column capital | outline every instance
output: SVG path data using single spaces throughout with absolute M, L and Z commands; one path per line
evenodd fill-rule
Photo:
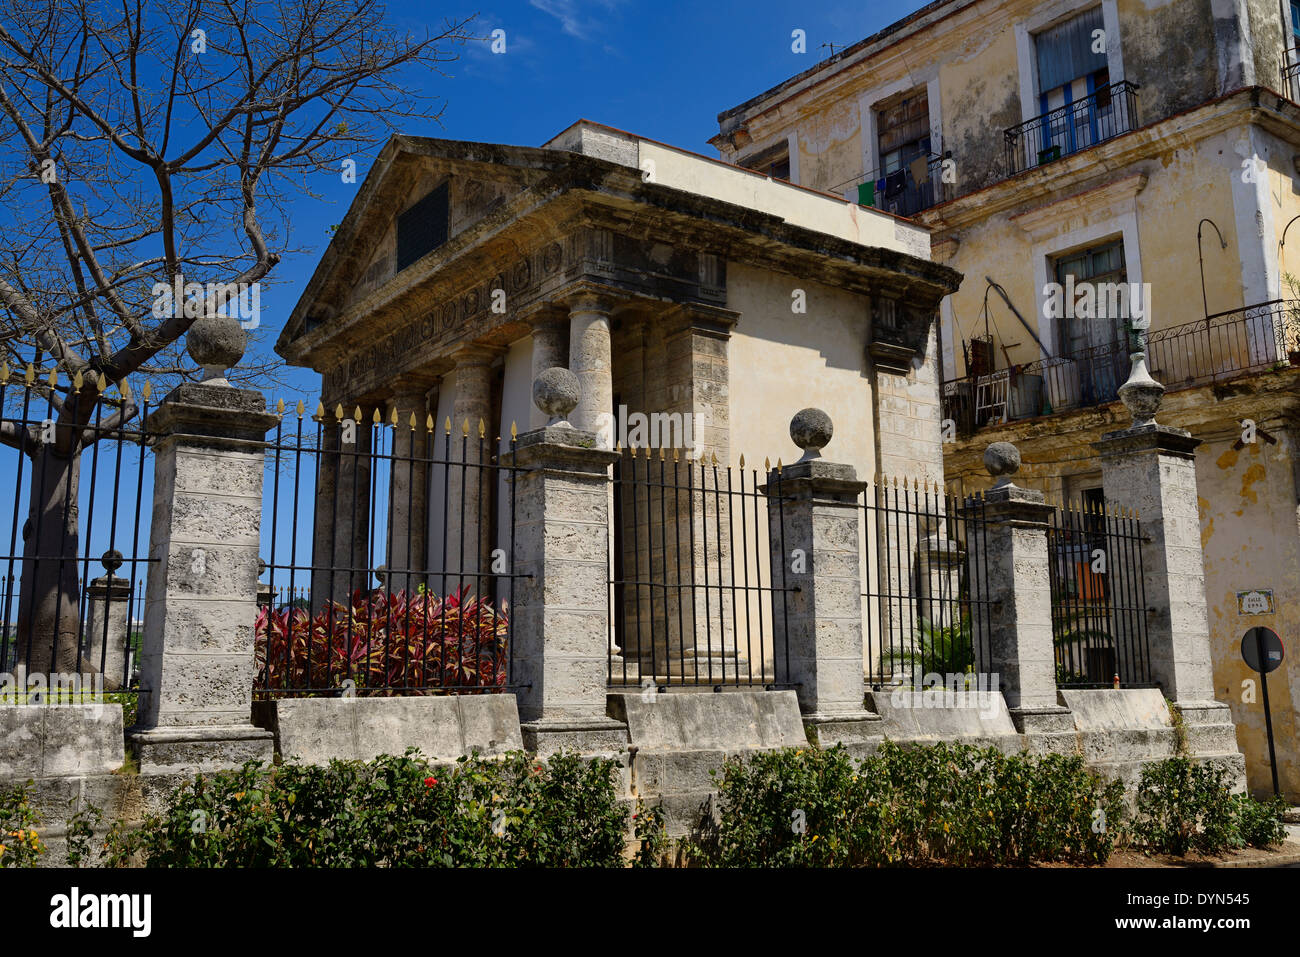
M 566 324 L 569 318 L 569 311 L 567 306 L 559 301 L 544 300 L 531 304 L 520 311 L 519 318 L 535 329 L 540 327 L 555 326 Z
M 607 285 L 586 280 L 580 280 L 561 291 L 556 297 L 556 301 L 568 308 L 570 314 L 577 311 L 585 311 L 609 314 L 623 301 L 628 298 L 628 294 L 623 290 Z
M 459 369 L 464 367 L 488 365 L 505 352 L 502 348 L 480 343 L 467 343 L 454 350 L 451 354 L 451 358 L 455 364 L 455 368 Z
M 1103 458 L 1154 451 L 1181 458 L 1194 458 L 1194 450 L 1203 443 L 1185 430 L 1156 423 L 1147 425 L 1104 433 L 1097 442 L 1092 443 Z
M 690 333 L 724 339 L 729 338 L 732 330 L 741 317 L 739 312 L 721 307 L 695 302 L 676 303 L 664 313 L 664 317 L 668 330 L 668 338 L 674 338 L 683 334 Z
M 846 503 L 856 505 L 857 498 L 868 485 L 867 481 L 859 480 L 854 466 L 816 459 L 783 466 L 779 472 L 774 468 L 768 473 L 767 484 L 759 490 L 769 495 L 778 494 L 800 500 L 812 500 L 826 504 Z
M 981 501 L 969 503 L 962 511 L 980 510 L 984 519 L 990 522 L 1007 523 L 1023 527 L 1045 527 L 1054 507 L 1046 502 L 1044 493 L 1035 489 L 1027 489 L 1011 484 L 987 490 Z

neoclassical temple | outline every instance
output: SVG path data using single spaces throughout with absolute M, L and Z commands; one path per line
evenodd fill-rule
M 484 427 L 489 438 L 543 424 L 530 399 L 532 381 L 545 368 L 568 367 L 583 389 L 571 423 L 627 445 L 628 437 L 611 428 L 632 413 L 691 416 L 691 447 L 679 451 L 732 464 L 744 453 L 750 465 L 799 456 L 786 430 L 793 411 L 815 405 L 836 422 L 834 459 L 854 465 L 858 472 L 942 481 L 936 327 L 938 303 L 960 283 L 959 273 L 929 260 L 928 230 L 898 217 L 611 128 L 581 120 L 539 148 L 397 136 L 385 145 L 279 338 L 276 350 L 290 362 L 319 372 L 323 406 L 427 421 Z M 436 541 L 459 534 L 430 503 L 432 471 L 396 463 L 425 432 L 396 428 L 390 518 L 389 568 L 437 569 Z M 341 566 L 365 566 L 365 508 L 357 521 L 318 520 L 316 551 Z M 364 456 L 322 466 L 318 495 L 356 499 L 366 481 Z M 498 491 L 466 484 L 453 492 L 487 545 Z

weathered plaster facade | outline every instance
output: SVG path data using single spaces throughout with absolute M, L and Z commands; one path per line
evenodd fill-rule
M 1052 0 L 938 1 L 742 105 L 721 113 L 714 143 L 727 161 L 743 165 L 759 148 L 785 139 L 797 146 L 792 180 L 856 199 L 856 184 L 880 166 L 877 129 L 881 109 L 901 95 L 928 95 L 931 151 L 951 161 L 949 182 L 934 178 L 934 203 L 912 218 L 933 228 L 933 257 L 967 276 L 962 288 L 943 303 L 938 349 L 947 394 L 968 374 L 965 344 L 974 336 L 991 338 L 994 370 L 1006 370 L 1069 352 L 1043 302 L 1059 256 L 1110 242 L 1122 243 L 1126 281 L 1150 284 L 1150 331 L 1230 325 L 1213 345 L 1212 362 L 1184 378 L 1212 337 L 1207 330 L 1147 356 L 1154 376 L 1172 391 L 1159 418 L 1202 441 L 1195 454 L 1216 698 L 1231 705 L 1254 790 L 1269 786 L 1260 694 L 1245 702 L 1239 644 L 1245 629 L 1264 623 L 1292 642 L 1300 580 L 1300 505 L 1295 368 L 1284 337 L 1297 330 L 1224 313 L 1297 295 L 1284 278 L 1300 272 L 1300 230 L 1286 228 L 1300 213 L 1300 112 L 1295 81 L 1284 81 L 1282 69 L 1296 60 L 1289 6 L 1272 0 Z M 1042 115 L 1035 43 L 1039 33 L 1088 10 L 1100 10 L 1108 83 L 1135 83 L 1136 113 L 1113 137 L 1017 172 L 1009 167 L 1004 132 Z M 1064 502 L 1103 485 L 1095 441 L 1128 422 L 1120 405 L 1103 402 L 1052 415 L 1051 407 L 1015 409 L 1010 422 L 978 420 L 976 434 L 945 445 L 944 465 L 950 492 L 965 492 L 989 485 L 979 457 L 991 441 L 1014 441 L 1024 454 L 1024 482 Z M 1296 748 L 1296 665 L 1291 660 L 1269 678 L 1282 787 L 1293 799 L 1300 795 L 1300 753 Z M 1235 593 L 1257 587 L 1274 590 L 1276 615 L 1241 616 Z M 1248 418 L 1274 440 L 1240 441 Z M 856 166 L 845 157 L 850 142 L 859 148 Z M 1067 362 L 1057 374 L 1077 375 Z

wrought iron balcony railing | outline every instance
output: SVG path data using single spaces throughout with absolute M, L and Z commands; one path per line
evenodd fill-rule
M 855 187 L 859 204 L 876 208 L 908 218 L 945 200 L 942 185 L 942 164 L 952 153 L 941 155 L 931 153 L 918 155 L 893 172 L 885 173 L 878 169 L 861 175 L 839 185 L 832 192 L 842 194 L 848 189 Z M 912 169 L 915 161 L 924 158 L 926 162 L 925 174 L 918 179 Z
M 943 387 L 944 418 L 953 420 L 960 435 L 968 436 L 987 425 L 1095 406 L 1114 401 L 1129 372 L 1129 342 L 1122 340 L 1068 354 L 1042 359 L 989 374 L 946 380 Z M 1153 331 L 1144 336 L 1148 367 L 1153 377 L 1171 390 L 1226 379 L 1283 366 L 1300 367 L 1300 300 L 1276 300 L 1214 315 L 1186 324 Z
M 1283 91 L 1292 101 L 1300 103 L 1300 59 L 1296 62 L 1290 63 L 1284 63 L 1282 69 Z M 1299 58 L 1300 58 L 1300 49 L 1290 51 Z
M 1007 173 L 1011 175 L 1087 148 L 1132 130 L 1137 127 L 1137 85 L 1127 81 L 1120 81 L 1100 89 L 1086 97 L 1038 116 L 1004 131 Z

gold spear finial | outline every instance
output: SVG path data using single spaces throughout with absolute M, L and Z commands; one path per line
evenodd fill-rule
M 409 418 L 409 427 L 411 431 L 415 431 L 418 425 L 418 421 L 414 410 L 411 411 Z
M 336 408 L 335 414 L 337 419 L 342 422 L 346 415 L 343 407 L 340 402 Z
M 48 383 L 51 388 L 57 387 L 57 371 L 55 368 L 51 368 L 48 377 Z
M 711 463 L 714 468 L 716 468 L 718 463 L 717 455 L 715 450 L 711 455 Z
M 323 405 L 323 401 L 318 401 L 318 404 L 316 412 L 317 417 L 323 420 L 325 414 L 325 410 Z
M 478 425 L 478 434 L 480 439 L 485 438 L 486 428 L 484 419 L 480 417 Z
M 745 454 L 741 453 L 739 459 L 739 466 L 742 470 L 745 466 L 745 460 L 744 455 Z
M 283 398 L 278 398 L 276 404 L 276 410 L 277 414 L 283 415 L 285 408 L 285 404 Z
M 449 415 L 445 419 L 445 431 L 447 435 L 451 435 L 451 421 Z
M 782 467 L 782 462 L 780 458 L 778 458 L 776 468 L 778 475 L 780 475 L 782 471 L 783 465 Z
M 0 383 L 7 384 L 10 377 L 10 370 L 7 361 L 4 361 L 0 366 Z
M 78 369 L 73 379 L 73 385 L 76 390 L 82 389 L 84 382 L 84 378 L 82 372 Z M 53 380 L 50 385 L 54 385 Z
M 296 414 L 299 419 L 303 418 L 305 411 L 305 404 L 300 398 L 296 404 L 295 410 Z
M 398 412 L 395 404 L 393 405 L 390 411 L 390 424 L 394 427 L 396 427 L 398 423 Z M 378 409 L 376 409 L 376 413 L 378 413 Z
M 150 400 L 152 392 L 151 380 L 147 379 L 142 389 L 142 396 L 147 403 Z
M 765 473 L 771 471 L 770 457 L 765 457 L 764 462 L 764 469 Z
M 679 451 L 675 446 L 673 449 L 673 461 L 675 464 L 679 462 Z
M 426 431 L 431 432 L 435 429 L 435 422 L 431 413 L 426 413 Z
M 469 421 L 467 417 L 463 420 L 462 433 L 463 437 L 468 437 L 469 431 Z
M 358 405 L 354 408 L 353 420 L 359 423 L 362 419 L 363 416 L 361 407 Z
M 29 362 L 26 367 L 24 377 L 26 385 L 31 386 L 35 380 L 35 371 L 33 365 Z
M 374 425 L 378 425 L 382 423 L 382 418 L 378 407 L 376 407 L 372 415 L 372 421 Z
M 510 432 L 511 437 L 512 441 L 516 440 L 518 434 L 516 421 L 512 420 Z

